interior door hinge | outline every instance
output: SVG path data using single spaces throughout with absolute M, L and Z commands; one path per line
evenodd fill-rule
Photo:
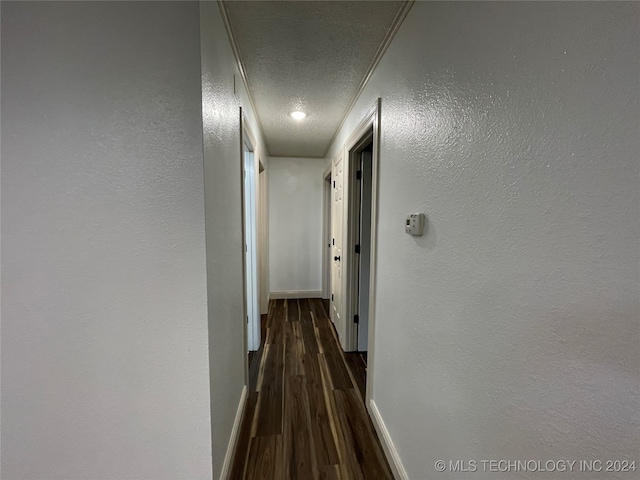
M 332 302 L 334 299 L 334 295 L 332 292 L 331 297 Z
M 363 171 L 359 170 L 356 172 L 356 176 L 357 180 L 361 180 L 362 178 L 362 172 Z
M 356 244 L 355 247 L 355 253 L 358 253 L 359 255 L 360 251 L 360 244 Z
M 333 187 L 335 190 L 336 186 L 335 181 L 333 181 Z
M 355 314 L 357 315 L 354 315 L 354 322 L 355 324 L 359 324 L 359 315 Z
M 332 245 L 335 245 L 335 238 L 332 238 Z

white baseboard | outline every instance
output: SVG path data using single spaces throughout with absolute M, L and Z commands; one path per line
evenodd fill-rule
M 233 426 L 227 450 L 224 460 L 220 476 L 220 480 L 227 480 L 229 479 L 231 464 L 236 450 L 240 428 L 247 398 L 247 388 L 246 384 L 243 388 Z
M 410 480 L 404 468 L 401 460 L 391 438 L 377 407 L 374 401 L 370 400 L 368 405 L 368 409 L 373 424 L 378 434 L 382 446 L 393 473 L 396 480 Z
M 322 298 L 322 290 L 312 290 L 308 291 L 286 291 L 270 292 L 270 299 L 288 299 L 311 298 Z

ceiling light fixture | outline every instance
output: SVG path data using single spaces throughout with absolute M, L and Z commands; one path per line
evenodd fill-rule
M 296 120 L 302 120 L 308 115 L 304 112 L 302 111 L 294 111 L 290 113 L 290 116 Z

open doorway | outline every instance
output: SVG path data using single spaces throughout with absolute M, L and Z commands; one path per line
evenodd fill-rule
M 330 173 L 331 207 L 329 232 L 331 236 L 327 243 L 329 253 L 325 269 L 330 275 L 330 312 L 337 336 L 354 379 L 367 406 L 371 397 L 372 385 L 375 303 L 375 276 L 377 217 L 377 188 L 380 136 L 380 98 L 355 128 L 343 147 L 332 160 Z
M 349 164 L 347 179 L 348 183 L 347 208 L 347 243 L 350 253 L 347 269 L 347 293 L 350 310 L 349 318 L 353 319 L 350 343 L 353 350 L 345 353 L 345 358 L 364 401 L 366 397 L 367 370 L 369 343 L 369 312 L 371 273 L 371 262 L 373 191 L 373 126 L 369 126 L 356 141 L 348 151 Z
M 258 191 L 257 187 L 259 170 L 259 162 L 256 153 L 256 145 L 255 138 L 244 121 L 242 121 L 242 175 L 243 237 L 245 304 L 246 338 L 247 368 L 251 363 L 252 357 L 261 344 L 259 283 L 258 274 L 259 269 L 258 246 Z
M 357 306 L 355 314 L 357 318 L 356 324 L 357 336 L 357 351 L 363 353 L 365 362 L 368 349 L 369 307 L 370 288 L 371 238 L 372 192 L 372 174 L 373 132 L 371 132 L 371 137 L 367 136 L 366 144 L 363 149 L 355 154 L 354 168 L 359 168 L 356 172 L 356 181 L 354 193 L 356 223 L 355 238 L 354 274 L 355 280 L 354 284 L 357 298 Z
M 322 241 L 323 249 L 322 260 L 323 264 L 322 295 L 325 311 L 330 312 L 331 282 L 331 268 L 332 264 L 331 253 L 332 241 L 331 226 L 332 194 L 332 184 L 331 167 L 324 172 L 323 176 L 324 180 L 323 185 L 323 236 Z

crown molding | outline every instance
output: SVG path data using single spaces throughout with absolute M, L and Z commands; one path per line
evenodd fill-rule
M 237 65 L 244 87 L 255 117 L 256 124 L 258 128 L 258 132 L 267 154 L 271 157 L 266 138 L 264 137 L 263 130 L 255 103 L 249 86 L 245 68 L 241 58 L 240 52 L 233 29 L 224 0 L 218 0 L 218 4 L 225 27 Z

